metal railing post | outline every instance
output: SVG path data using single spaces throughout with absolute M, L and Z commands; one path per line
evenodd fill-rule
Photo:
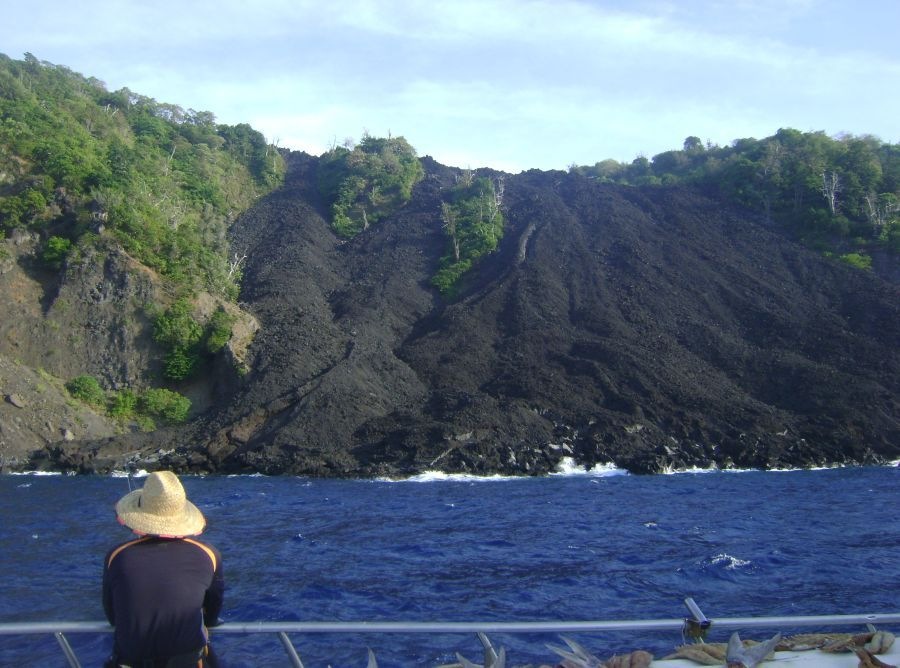
M 495 650 L 486 634 L 482 632 L 478 632 L 477 635 L 483 646 L 485 653 L 485 665 L 492 665 L 497 662 L 498 656 Z
M 278 635 L 291 662 L 293 668 L 304 668 L 301 660 L 286 632 L 279 632 Z
M 69 664 L 70 668 L 81 668 L 80 663 L 74 651 L 62 632 L 56 632 L 54 635 L 64 654 Z

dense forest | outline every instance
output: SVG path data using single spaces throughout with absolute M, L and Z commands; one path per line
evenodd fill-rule
M 7 234 L 17 227 L 39 232 L 44 240 L 43 260 L 56 267 L 83 245 L 96 243 L 99 235 L 113 236 L 132 256 L 167 279 L 178 293 L 204 290 L 233 299 L 237 293 L 240 260 L 229 254 L 225 232 L 238 213 L 281 182 L 285 164 L 280 153 L 249 125 L 220 125 L 211 112 L 190 110 L 157 101 L 126 89 L 108 91 L 102 82 L 26 55 L 23 62 L 0 56 L 0 230 Z
M 900 253 L 900 145 L 885 143 L 872 136 L 840 136 L 832 139 L 822 132 L 803 132 L 793 129 L 780 129 L 775 135 L 762 139 L 737 139 L 728 147 L 705 144 L 696 136 L 685 138 L 682 149 L 664 152 L 649 159 L 641 156 L 628 164 L 606 159 L 591 166 L 571 166 L 570 171 L 602 180 L 631 185 L 669 185 L 679 183 L 694 184 L 762 213 L 766 221 L 780 223 L 805 242 L 826 252 L 836 252 L 847 262 L 865 268 L 872 262 L 867 252 L 881 248 Z

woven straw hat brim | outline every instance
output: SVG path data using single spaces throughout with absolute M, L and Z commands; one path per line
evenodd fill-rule
M 135 531 L 146 534 L 160 536 L 189 536 L 201 534 L 206 524 L 204 516 L 198 508 L 189 501 L 185 500 L 182 507 L 176 512 L 163 515 L 159 515 L 148 512 L 140 507 L 139 502 L 144 490 L 140 489 L 131 492 L 120 499 L 116 506 L 116 512 L 123 524 Z

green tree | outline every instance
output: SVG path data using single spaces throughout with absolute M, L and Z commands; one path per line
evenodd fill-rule
M 167 310 L 156 318 L 154 324 L 154 341 L 167 346 L 189 348 L 199 342 L 203 333 L 203 328 L 193 316 L 191 305 L 187 298 L 179 298 Z
M 704 144 L 700 138 L 695 136 L 688 136 L 683 143 L 683 151 L 686 153 L 699 153 L 705 150 Z
M 84 402 L 96 406 L 102 406 L 106 399 L 106 395 L 96 378 L 90 375 L 81 375 L 72 379 L 66 384 L 66 388 L 71 396 Z
M 138 404 L 139 410 L 146 415 L 162 418 L 171 423 L 182 423 L 186 421 L 192 404 L 188 398 L 178 393 L 162 388 L 153 388 L 145 391 L 140 397 Z
M 845 263 L 858 269 L 868 270 L 871 269 L 872 263 L 872 259 L 870 256 L 863 254 L 854 252 L 841 255 L 839 259 Z
M 71 241 L 65 238 L 57 236 L 51 236 L 46 242 L 41 257 L 42 261 L 48 266 L 57 269 L 61 267 L 71 249 L 72 245 Z
M 195 349 L 181 346 L 175 346 L 168 351 L 165 356 L 163 370 L 163 375 L 170 380 L 179 381 L 186 379 L 194 375 L 198 368 L 200 363 L 200 359 L 198 354 Z
M 221 305 L 212 315 L 206 327 L 205 337 L 205 347 L 207 352 L 213 354 L 217 353 L 227 344 L 231 337 L 234 319 Z
M 107 401 L 107 415 L 121 419 L 127 419 L 132 417 L 136 410 L 138 402 L 138 397 L 131 389 L 123 389 L 110 395 Z
M 442 203 L 441 217 L 444 230 L 448 238 L 448 251 L 442 258 L 437 272 L 431 282 L 444 296 L 451 296 L 458 287 L 459 281 L 478 259 L 496 249 L 503 235 L 504 219 L 501 210 L 503 191 L 502 177 L 495 182 L 486 177 L 461 179 L 447 194 L 446 201 Z
M 197 369 L 200 361 L 199 344 L 203 336 L 203 326 L 194 318 L 190 303 L 185 297 L 175 302 L 164 312 L 156 317 L 154 324 L 154 340 L 166 349 L 164 364 L 164 376 L 177 381 L 190 377 Z
M 376 138 L 366 134 L 359 144 L 351 150 L 345 147 L 337 147 L 322 156 L 319 171 L 319 190 L 331 207 L 333 228 L 341 236 L 352 237 L 395 211 L 409 201 L 414 185 L 424 177 L 424 171 L 414 150 L 403 137 Z

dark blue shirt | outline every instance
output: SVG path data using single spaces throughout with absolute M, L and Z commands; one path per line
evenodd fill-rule
M 103 586 L 103 605 L 108 620 L 115 628 L 114 650 L 118 660 L 126 663 L 177 656 L 202 649 L 208 643 L 204 626 L 215 626 L 223 603 L 224 583 L 220 553 L 213 547 L 191 538 L 163 538 L 148 536 L 119 545 L 108 552 L 104 563 Z

